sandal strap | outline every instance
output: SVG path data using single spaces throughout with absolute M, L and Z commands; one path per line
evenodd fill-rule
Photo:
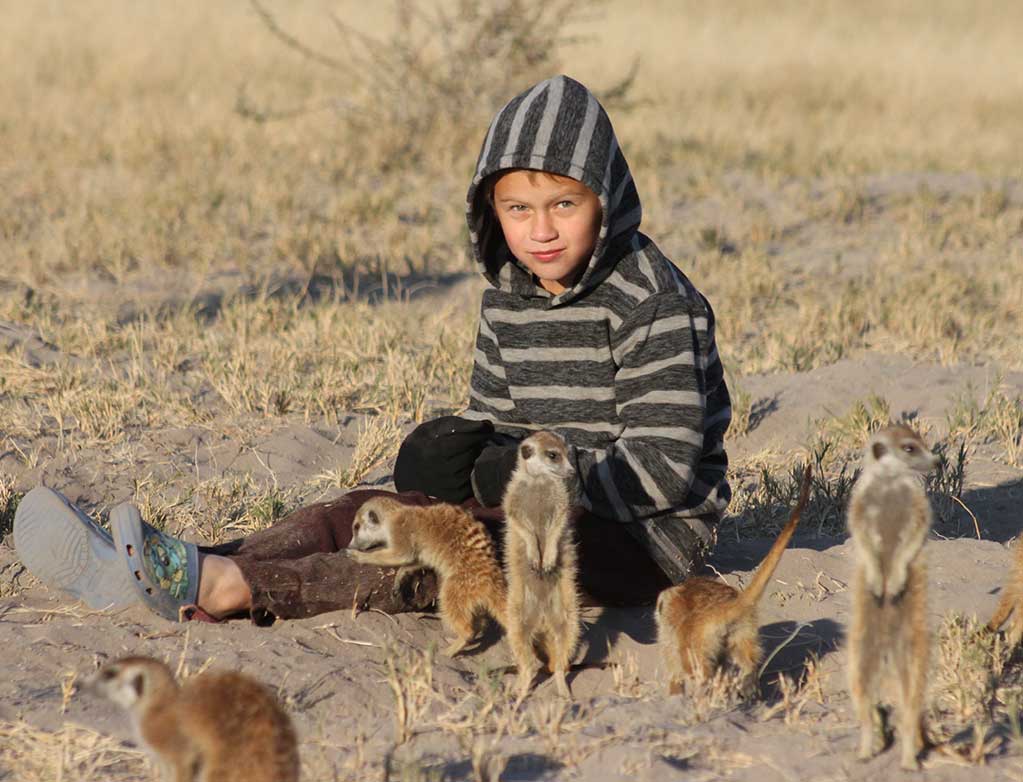
M 198 593 L 199 570 L 197 546 L 163 532 L 143 521 L 137 507 L 126 503 L 112 509 L 110 515 L 115 543 L 127 561 L 137 590 L 143 602 L 157 613 L 172 621 L 180 621 L 180 609 L 195 604 Z

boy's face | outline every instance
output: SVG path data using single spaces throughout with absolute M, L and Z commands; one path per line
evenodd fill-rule
M 541 286 L 556 296 L 573 285 L 587 265 L 597 241 L 602 219 L 602 209 L 598 196 L 580 182 L 571 178 L 527 170 L 515 170 L 500 176 L 494 186 L 493 203 L 506 242 L 514 257 L 539 278 Z

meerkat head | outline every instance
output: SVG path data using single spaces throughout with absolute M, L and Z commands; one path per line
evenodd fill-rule
M 903 424 L 888 425 L 874 434 L 867 445 L 865 457 L 868 462 L 874 462 L 893 469 L 908 470 L 926 474 L 938 464 L 940 458 L 929 449 L 918 433 Z
M 129 711 L 145 710 L 150 702 L 162 692 L 176 688 L 173 676 L 166 664 L 151 658 L 143 657 L 126 657 L 105 665 L 86 681 L 86 689 L 108 699 Z
M 391 535 L 390 526 L 387 522 L 395 510 L 397 503 L 381 498 L 375 498 L 365 501 L 357 512 L 352 527 L 352 538 L 347 548 L 366 551 L 387 546 L 390 542 Z
M 575 476 L 574 467 L 568 457 L 568 448 L 563 438 L 555 433 L 548 431 L 540 431 L 524 440 L 520 445 L 518 451 L 519 463 L 530 476 L 538 477 L 547 475 L 566 480 Z

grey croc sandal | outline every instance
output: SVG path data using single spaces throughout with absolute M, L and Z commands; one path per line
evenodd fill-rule
M 60 493 L 44 486 L 38 486 L 26 494 L 19 503 L 13 525 L 14 546 L 20 560 L 32 575 L 49 587 L 62 591 L 96 609 L 121 608 L 137 603 L 138 598 L 123 560 L 119 558 L 110 535 Z
M 161 532 L 141 519 L 138 508 L 126 502 L 111 509 L 110 520 L 116 549 L 128 563 L 129 578 L 142 602 L 153 611 L 171 621 L 181 621 L 188 617 L 182 614 L 195 605 L 198 593 L 199 571 L 198 550 L 197 546 Z

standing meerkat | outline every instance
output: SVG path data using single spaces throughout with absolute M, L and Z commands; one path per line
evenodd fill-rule
M 1007 639 L 1010 648 L 1017 646 L 1023 638 L 1023 539 L 1015 545 L 1015 559 L 1008 579 L 1005 585 L 999 602 L 994 615 L 987 626 L 988 630 L 995 632 L 1008 620 Z
M 570 521 L 576 476 L 565 441 L 553 432 L 541 431 L 524 440 L 519 447 L 516 465 L 506 489 L 502 505 L 505 518 L 504 552 L 508 589 L 506 631 L 519 670 L 519 700 L 525 697 L 533 678 L 535 666 L 534 641 L 542 640 L 551 672 L 560 696 L 571 698 L 566 675 L 580 637 L 579 598 L 577 590 L 577 553 Z
M 929 651 L 929 634 L 926 615 L 926 567 L 920 555 L 932 523 L 932 513 L 922 479 L 939 461 L 917 433 L 904 425 L 891 425 L 875 433 L 865 449 L 863 469 L 852 490 L 847 520 L 856 558 L 852 599 L 852 614 L 848 639 L 850 689 L 861 727 L 859 759 L 867 760 L 883 748 L 887 717 L 881 706 L 883 680 L 890 676 L 895 679 L 901 739 L 901 762 L 903 769 L 918 769 L 918 757 L 924 746 L 923 710 Z
M 169 782 L 296 782 L 299 777 L 299 758 L 295 733 L 290 719 L 267 688 L 245 675 L 234 672 L 206 672 L 190 678 L 179 686 L 167 664 L 148 657 L 127 657 L 105 665 L 91 678 L 87 687 L 128 710 L 137 736 L 151 752 Z
M 683 691 L 687 678 L 705 679 L 719 669 L 730 664 L 740 669 L 743 692 L 753 691 L 762 657 L 757 606 L 795 530 L 808 499 L 811 471 L 809 464 L 804 471 L 799 499 L 788 520 L 746 588 L 740 591 L 729 585 L 708 577 L 693 577 L 681 584 L 662 591 L 655 606 L 658 638 L 669 679 L 669 693 L 676 694 Z
M 353 521 L 353 536 L 348 548 L 352 557 L 362 564 L 402 567 L 396 579 L 401 579 L 404 569 L 424 565 L 436 571 L 440 581 L 438 609 L 443 622 L 457 636 L 445 652 L 452 657 L 463 650 L 478 636 L 480 615 L 484 610 L 503 626 L 506 600 L 505 579 L 497 560 L 493 543 L 483 524 L 466 511 L 453 505 L 409 506 L 389 498 L 377 497 L 364 502 Z

